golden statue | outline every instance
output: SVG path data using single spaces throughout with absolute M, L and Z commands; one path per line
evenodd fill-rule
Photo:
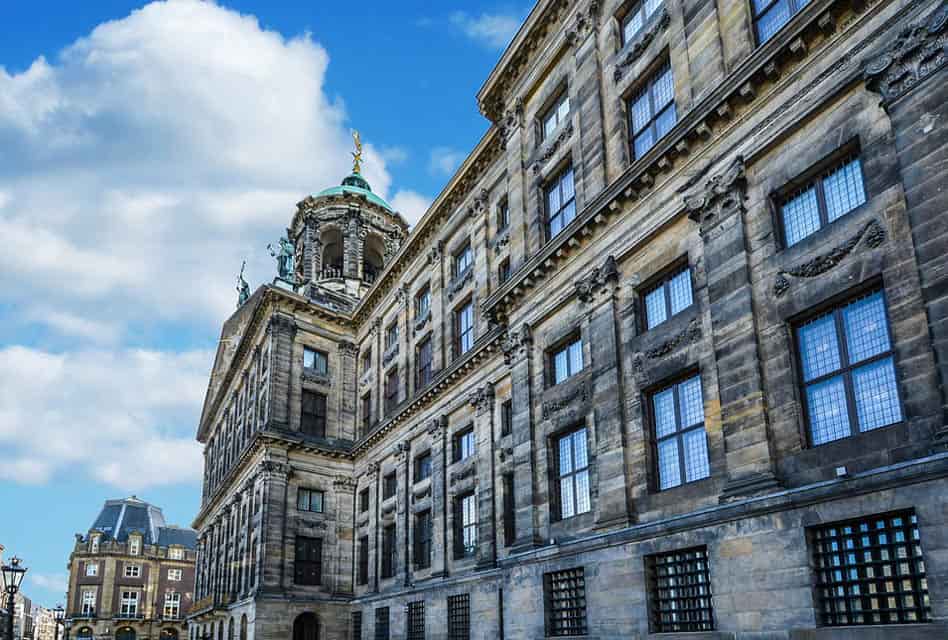
M 362 151 L 362 146 L 359 132 L 354 130 L 352 134 L 356 151 L 350 153 L 353 157 L 353 172 L 358 174 L 361 173 Z

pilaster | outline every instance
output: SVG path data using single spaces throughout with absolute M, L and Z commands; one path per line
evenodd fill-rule
M 477 507 L 477 535 L 476 568 L 485 569 L 495 567 L 497 562 L 496 535 L 495 491 L 494 482 L 495 475 L 494 442 L 494 425 L 493 421 L 495 396 L 493 384 L 488 383 L 470 394 L 469 402 L 475 409 L 474 429 L 478 456 L 476 493 Z
M 291 383 L 295 370 L 292 349 L 297 329 L 294 318 L 287 314 L 277 312 L 270 317 L 269 331 L 271 335 L 271 364 L 269 373 L 270 379 L 269 391 L 270 395 L 268 426 L 272 426 L 286 430 L 290 430 L 290 411 Z
M 447 575 L 447 518 L 446 473 L 447 459 L 446 434 L 447 420 L 445 416 L 439 416 L 428 423 L 427 429 L 431 445 L 432 465 L 431 485 L 432 503 L 432 544 L 431 577 L 442 577 Z

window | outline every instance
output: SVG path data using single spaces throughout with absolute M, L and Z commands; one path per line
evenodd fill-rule
M 91 616 L 95 614 L 96 590 L 82 590 L 81 609 L 81 613 L 85 616 Z
M 700 376 L 696 375 L 651 395 L 651 407 L 656 439 L 659 483 L 659 488 L 663 490 L 708 477 L 710 473 L 706 435 L 704 425 L 704 409 Z
M 301 418 L 301 429 L 302 433 L 318 437 L 325 437 L 326 433 L 326 396 L 311 391 L 303 390 L 302 395 Z
M 390 636 L 389 625 L 389 607 L 381 607 L 375 609 L 375 640 L 389 640 Z
M 430 567 L 431 561 L 432 521 L 431 509 L 420 512 L 415 515 L 414 531 L 414 564 L 417 569 L 425 569 Z
M 469 300 L 459 309 L 455 313 L 455 350 L 457 356 L 463 355 L 473 347 L 474 341 L 474 330 L 473 303 Z
M 513 545 L 516 537 L 515 495 L 514 492 L 514 477 L 513 473 L 508 473 L 503 475 L 503 524 L 504 546 L 508 547 Z
M 633 6 L 623 19 L 622 23 L 623 43 L 631 42 L 642 29 L 649 19 L 663 4 L 663 0 L 638 0 Z
M 559 509 L 559 518 L 564 519 L 589 511 L 591 507 L 589 480 L 587 437 L 586 427 L 583 427 L 556 439 L 556 447 L 555 452 Z
M 182 580 L 183 573 L 183 569 L 168 569 L 168 580 L 177 582 Z
M 141 540 L 138 536 L 134 536 L 129 538 L 129 555 L 139 555 L 141 547 Z
M 415 315 L 417 319 L 425 317 L 430 312 L 430 289 L 427 285 L 418 292 L 415 298 Z
M 165 597 L 162 618 L 168 620 L 175 620 L 180 618 L 180 608 L 181 594 L 176 592 L 166 592 Z
M 816 575 L 816 591 L 819 621 L 822 626 L 871 625 L 928 622 L 931 618 L 926 572 L 921 549 L 916 515 L 910 510 L 818 526 L 809 531 Z
M 89 577 L 93 577 L 98 576 L 98 563 L 87 563 L 85 569 L 85 575 Z
M 551 239 L 560 233 L 575 217 L 576 212 L 574 182 L 573 170 L 571 166 L 566 168 L 549 183 L 545 190 L 545 198 L 547 221 L 547 231 L 548 239 Z
M 856 156 L 849 156 L 843 161 L 834 165 L 829 169 L 808 182 L 785 198 L 780 206 L 780 214 L 785 247 L 792 246 L 865 203 L 867 199 L 865 191 L 860 159 Z
M 418 482 L 427 478 L 430 477 L 432 468 L 432 456 L 430 450 L 429 450 L 416 457 L 414 461 L 414 481 Z
M 295 562 L 294 583 L 301 585 L 319 585 L 321 581 L 321 539 L 301 536 L 296 536 L 295 545 Z
M 661 277 L 657 283 L 645 289 L 643 293 L 645 312 L 645 321 L 644 326 L 646 330 L 651 329 L 684 310 L 690 307 L 693 303 L 691 273 L 688 265 L 673 270 L 668 276 Z
M 453 255 L 453 277 L 458 278 L 464 276 L 468 270 L 473 266 L 473 253 L 469 241 Z
M 654 144 L 671 130 L 677 121 L 674 100 L 674 82 L 670 65 L 667 61 L 665 65 L 647 79 L 643 87 L 629 101 L 634 158 L 641 158 Z
M 775 34 L 798 12 L 807 4 L 810 0 L 753 0 L 754 20 L 759 44 L 763 44 Z
M 460 594 L 447 597 L 448 622 L 448 636 L 449 640 L 470 640 L 470 598 L 469 594 Z
M 99 552 L 100 536 L 95 534 L 91 539 L 90 544 L 90 552 L 94 554 Z
M 501 436 L 510 435 L 512 432 L 513 418 L 513 407 L 511 398 L 506 400 L 501 403 Z
M 546 616 L 546 635 L 551 636 L 562 636 L 585 635 L 586 631 L 586 610 L 584 569 L 581 567 L 572 569 L 548 573 L 544 575 L 544 588 Z
M 454 512 L 454 526 L 455 558 L 472 557 L 476 551 L 477 539 L 477 515 L 475 494 L 472 492 L 455 499 Z
M 134 617 L 138 615 L 138 611 L 139 593 L 136 591 L 121 591 L 120 608 L 120 615 L 126 617 Z
M 359 498 L 360 512 L 363 513 L 369 511 L 369 488 L 362 489 L 359 494 Z
M 357 581 L 359 585 L 364 585 L 368 583 L 369 555 L 369 539 L 367 535 L 359 538 L 358 557 L 358 572 Z
M 173 560 L 179 560 L 183 559 L 184 555 L 183 549 L 175 547 L 169 548 L 169 558 Z
M 458 462 L 466 459 L 475 453 L 475 440 L 473 426 L 460 431 L 453 436 L 452 448 L 453 456 L 453 462 Z
M 502 232 L 508 228 L 510 223 L 510 216 L 509 205 L 506 198 L 501 201 L 497 208 L 496 215 L 496 229 L 498 233 Z
M 363 375 L 369 372 L 371 368 L 372 354 L 371 347 L 362 354 L 361 361 L 361 368 Z
M 547 110 L 542 117 L 542 127 L 543 139 L 549 138 L 563 122 L 567 120 L 570 110 L 570 105 L 568 93 L 565 90 Z
M 708 558 L 706 546 L 654 555 L 646 558 L 651 631 L 655 633 L 712 631 L 714 627 Z
M 141 576 L 141 566 L 136 564 L 125 564 L 124 569 L 124 577 L 129 578 L 137 578 Z
M 396 530 L 394 525 L 389 525 L 383 528 L 382 545 L 382 555 L 381 578 L 392 578 L 395 574 L 397 548 L 396 547 Z
M 301 511 L 307 511 L 311 512 L 322 513 L 324 508 L 324 495 L 322 491 L 312 490 L 311 489 L 299 488 L 297 494 L 297 509 Z
M 397 487 L 397 478 L 394 470 L 390 473 L 385 475 L 383 479 L 383 500 L 393 497 L 395 495 Z
M 354 611 L 351 613 L 352 635 L 353 640 L 362 640 L 362 611 Z
M 800 325 L 795 332 L 804 390 L 803 394 L 812 444 L 818 445 L 899 422 L 902 418 L 888 323 L 882 291 L 877 290 Z
M 372 408 L 371 393 L 368 393 L 361 398 L 362 409 L 362 422 L 363 434 L 368 432 L 370 430 L 372 423 Z
M 328 375 L 328 357 L 326 353 L 306 347 L 304 347 L 303 356 L 303 364 L 304 368 L 313 370 L 320 375 Z
M 427 337 L 418 345 L 416 353 L 417 372 L 416 373 L 416 385 L 419 390 L 425 387 L 432 381 L 432 342 L 430 337 Z
M 580 372 L 583 368 L 583 347 L 582 338 L 577 336 L 568 340 L 565 344 L 553 350 L 549 358 L 552 369 L 551 370 L 550 383 L 553 385 L 558 384 L 564 381 L 568 378 Z
M 425 612 L 424 601 L 408 602 L 407 609 L 407 613 L 406 628 L 407 640 L 425 640 Z
M 502 284 L 509 280 L 511 275 L 511 268 L 510 261 L 509 257 L 501 261 L 498 267 L 498 280 L 500 284 Z
M 393 367 L 388 373 L 386 377 L 385 392 L 385 403 L 386 413 L 391 413 L 398 403 L 398 396 L 399 392 L 398 385 L 398 367 Z
M 397 322 L 394 322 L 386 328 L 385 346 L 386 350 L 394 348 L 398 342 L 398 327 Z

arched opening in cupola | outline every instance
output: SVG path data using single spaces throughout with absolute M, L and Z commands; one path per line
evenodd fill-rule
M 363 262 L 362 279 L 368 283 L 373 283 L 381 272 L 384 265 L 384 241 L 379 235 L 373 234 L 368 234 L 365 240 L 363 248 Z
M 344 265 L 344 241 L 343 236 L 340 230 L 335 228 L 331 228 L 322 234 L 322 269 L 321 278 L 337 278 L 342 277 Z

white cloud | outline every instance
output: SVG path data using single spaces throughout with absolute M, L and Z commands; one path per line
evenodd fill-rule
M 391 204 L 395 210 L 402 214 L 403 216 L 410 225 L 415 225 L 424 214 L 433 201 L 430 198 L 409 190 L 399 190 L 393 197 Z
M 387 163 L 394 164 L 401 164 L 408 160 L 409 154 L 408 150 L 402 147 L 394 146 L 392 147 L 386 147 L 379 150 L 380 155 Z
M 12 467 L 0 464 L 0 478 L 42 485 L 54 475 L 68 472 L 76 478 L 92 478 L 125 490 L 199 480 L 202 470 L 201 446 L 192 439 L 213 355 L 209 350 L 172 353 L 135 349 L 93 349 L 57 353 L 14 345 L 0 350 L 0 370 L 9 374 L 0 388 L 0 447 L 15 461 Z
M 502 49 L 507 45 L 519 29 L 521 22 L 521 18 L 513 14 L 494 13 L 496 14 L 485 13 L 475 16 L 462 11 L 457 11 L 450 15 L 450 22 L 468 37 L 491 49 Z
M 52 574 L 35 573 L 31 571 L 25 577 L 25 581 L 36 587 L 59 593 L 65 593 L 68 588 L 68 576 L 62 573 Z
M 448 176 L 452 175 L 467 155 L 462 152 L 446 147 L 436 147 L 430 151 L 429 166 L 430 171 Z
M 94 320 L 76 313 L 40 307 L 34 310 L 27 315 L 28 320 L 46 325 L 61 335 L 84 339 L 95 343 L 110 344 L 118 342 L 122 336 L 122 330 L 116 324 L 104 321 Z

